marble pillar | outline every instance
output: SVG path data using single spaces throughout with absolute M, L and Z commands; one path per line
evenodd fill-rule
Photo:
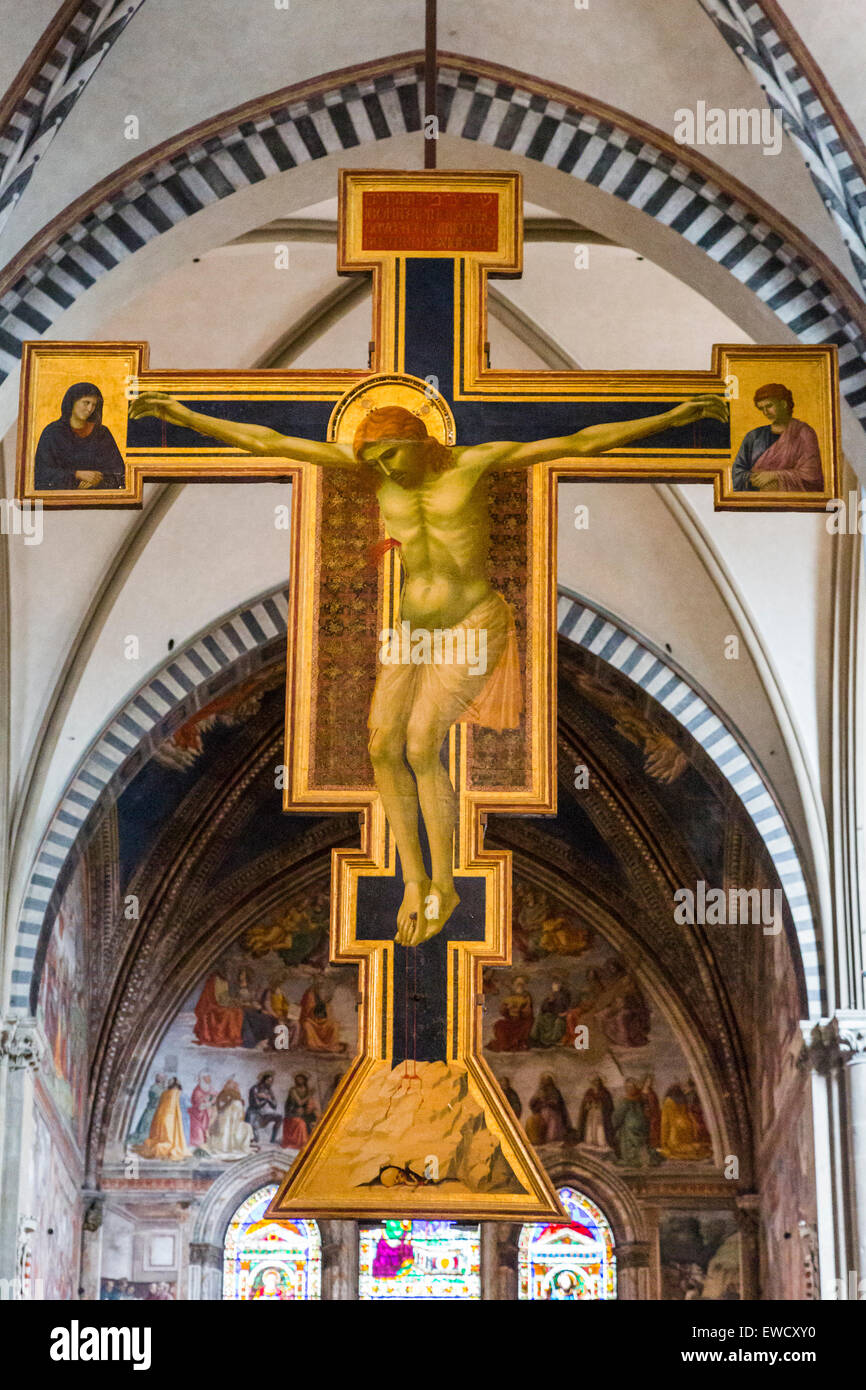
M 650 1269 L 651 1257 L 649 1241 L 620 1241 L 615 1246 L 617 1281 L 617 1299 L 627 1301 L 646 1301 L 650 1299 Z
M 38 1195 L 33 1190 L 32 1160 L 33 1144 L 33 1103 L 35 1078 L 48 1047 L 36 1019 L 9 1016 L 0 1023 L 0 1291 L 5 1298 L 41 1297 L 29 1279 L 30 1243 L 36 1224 Z

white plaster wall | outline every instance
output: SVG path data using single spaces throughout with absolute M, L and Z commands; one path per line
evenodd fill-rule
M 104 1214 L 103 1226 L 101 1268 L 101 1279 L 133 1279 L 133 1250 L 136 1228 L 134 1221 L 123 1212 L 108 1204 Z
M 748 334 L 701 295 L 650 260 L 625 246 L 589 245 L 587 268 L 575 267 L 575 246 L 580 244 L 579 236 L 573 244 L 561 242 L 550 244 L 528 243 L 522 280 L 501 281 L 496 288 L 553 338 L 585 370 L 709 370 L 712 342 L 743 343 L 750 341 Z

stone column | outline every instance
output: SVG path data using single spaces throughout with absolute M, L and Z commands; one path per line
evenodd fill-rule
M 39 1288 L 26 1291 L 22 1285 L 29 1262 L 29 1242 L 36 1227 L 38 1193 L 34 1193 L 32 1185 L 33 1113 L 34 1079 L 48 1046 L 36 1019 L 9 1016 L 0 1025 L 0 1184 L 0 1289 L 6 1297 L 41 1297 Z
M 480 1223 L 480 1267 L 481 1299 L 485 1301 L 496 1300 L 500 1297 L 498 1286 L 499 1244 L 496 1222 L 484 1221 Z
M 615 1248 L 617 1280 L 617 1300 L 648 1301 L 650 1297 L 650 1243 L 645 1241 L 617 1242 Z
M 760 1197 L 758 1193 L 741 1193 L 736 1196 L 738 1226 L 740 1237 L 740 1258 L 741 1300 L 756 1301 L 760 1296 Z
M 190 1301 L 220 1301 L 222 1296 L 223 1251 L 220 1246 L 202 1242 L 203 1243 L 190 1243 L 188 1258 L 188 1297 Z
M 482 1241 L 482 1298 L 503 1301 L 516 1301 L 518 1297 L 518 1247 L 521 1225 L 512 1223 L 490 1222 L 481 1225 Z M 485 1245 L 485 1232 L 489 1232 Z
M 818 1209 L 817 1245 L 821 1295 L 822 1299 L 860 1299 L 866 1292 L 866 1012 L 859 1010 L 837 1010 L 832 1017 L 802 1027 L 805 1041 L 804 1059 L 811 1067 Z
M 319 1226 L 322 1243 L 322 1285 L 321 1296 L 323 1301 L 357 1301 L 359 1282 L 359 1230 L 357 1221 L 347 1220 L 321 1220 Z
M 79 1297 L 87 1301 L 99 1301 L 101 1286 L 101 1270 L 102 1238 L 104 1207 L 104 1195 L 99 1193 L 85 1194 L 86 1207 L 82 1225 L 82 1240 Z
M 833 1020 L 843 1078 L 848 1137 L 847 1156 L 849 1169 L 847 1187 L 852 1229 L 851 1266 L 846 1283 L 857 1291 L 848 1290 L 847 1297 L 858 1298 L 860 1288 L 866 1295 L 866 1011 L 836 1011 Z M 849 1274 L 853 1271 L 856 1279 L 852 1281 Z
M 816 1243 L 820 1297 L 827 1300 L 837 1298 L 837 1278 L 843 1278 L 847 1265 L 847 1243 L 844 1198 L 842 1194 L 842 1123 L 840 1119 L 840 1079 L 836 1063 L 838 1056 L 830 1023 L 825 1021 L 800 1023 L 804 1046 L 798 1063 L 809 1075 L 813 1124 L 813 1142 L 817 1211 Z

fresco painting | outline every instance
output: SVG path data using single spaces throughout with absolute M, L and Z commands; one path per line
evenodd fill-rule
M 50 1056 L 42 1073 L 48 1089 L 79 1147 L 83 1144 L 86 1103 L 88 1051 L 86 928 L 87 904 L 83 867 L 79 866 L 66 889 L 49 941 L 39 987 L 37 1015 L 46 1039 Z
M 791 1298 L 810 1300 L 819 1298 L 817 1218 L 811 1116 L 808 1088 L 803 1078 L 798 1078 L 803 1094 L 789 1097 L 788 1112 L 791 1118 L 766 1157 L 761 1189 L 766 1258 L 764 1273 L 765 1297 L 772 1299 Z M 852 1290 L 848 1286 L 844 1292 L 850 1299 Z
M 197 1166 L 230 1163 L 270 1147 L 296 1151 L 304 1147 L 356 1051 L 357 1023 L 354 972 L 327 965 L 327 895 L 322 891 L 305 895 L 303 908 L 291 906 L 247 931 L 214 964 L 187 999 L 162 1040 L 153 1065 L 137 1097 L 126 1141 L 127 1164 L 164 1162 Z
M 758 986 L 760 999 L 765 1000 L 765 1007 L 757 1014 L 761 1022 L 756 1035 L 758 1058 L 756 1076 L 758 1080 L 758 1111 L 762 1133 L 766 1135 L 773 1126 L 775 1118 L 785 1106 L 786 1097 L 793 1086 L 799 1083 L 798 1062 L 801 1039 L 799 1023 L 801 1010 L 796 971 L 784 932 L 766 939 L 766 948 L 762 958 L 763 968 Z
M 518 879 L 514 895 L 514 956 L 522 963 L 512 972 L 488 971 L 485 978 L 485 1053 L 512 1109 L 535 1147 L 558 1143 L 590 1150 L 627 1169 L 676 1164 L 712 1165 L 712 1141 L 700 1097 L 688 1063 L 666 1020 L 620 957 L 597 933 L 582 925 L 574 912 L 542 889 Z
M 659 1250 L 661 1270 L 661 1297 L 666 1300 L 685 1301 L 737 1301 L 741 1298 L 740 1241 L 735 1214 L 728 1210 L 693 1212 L 666 1212 L 661 1219 L 659 1229 Z
M 44 1112 L 37 1103 L 33 1115 L 34 1137 L 31 1179 L 37 1214 L 32 1244 L 32 1282 L 37 1297 L 52 1300 L 69 1300 L 78 1298 L 82 1212 L 80 1199 L 83 1174 L 78 1166 L 71 1172 L 68 1163 L 70 1147 L 53 1116 Z
M 102 1279 L 100 1286 L 100 1301 L 174 1301 L 177 1296 L 177 1285 L 170 1281 L 140 1281 L 136 1282 L 123 1278 L 118 1279 Z

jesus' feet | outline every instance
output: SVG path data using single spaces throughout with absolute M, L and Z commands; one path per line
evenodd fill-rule
M 424 901 L 423 912 L 413 924 L 405 944 L 412 946 L 417 946 L 439 933 L 444 927 L 458 905 L 460 900 L 452 882 L 442 888 L 434 882 L 430 886 Z
M 397 925 L 396 942 L 404 946 L 415 944 L 410 938 L 423 917 L 425 901 L 430 893 L 429 881 L 410 881 L 405 884 L 404 895 L 397 916 Z

